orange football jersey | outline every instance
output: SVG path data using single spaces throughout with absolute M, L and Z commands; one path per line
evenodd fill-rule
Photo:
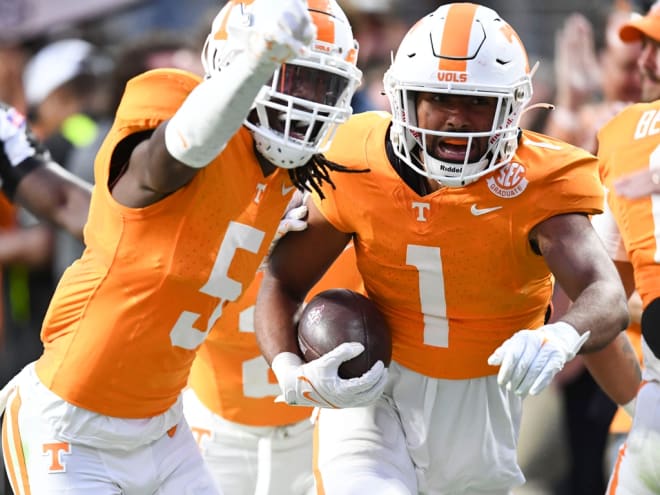
M 252 280 L 269 247 L 281 217 L 294 191 L 286 170 L 279 169 L 265 178 L 254 155 L 252 135 L 242 127 L 220 155 L 187 185 L 153 205 L 132 209 L 115 202 L 108 187 L 109 167 L 112 154 L 120 142 L 131 134 L 152 129 L 171 117 L 200 79 L 179 70 L 155 70 L 134 78 L 128 84 L 113 125 L 95 160 L 95 183 L 85 235 L 86 248 L 82 256 L 64 274 L 53 297 L 42 328 L 44 352 L 35 369 L 47 388 L 72 404 L 101 414 L 129 418 L 142 418 L 157 415 L 171 407 L 186 384 L 195 352 L 229 301 L 236 301 Z
M 407 186 L 389 162 L 385 148 L 391 116 L 380 112 L 357 114 L 339 129 L 327 158 L 351 168 L 371 170 L 367 174 L 332 174 L 336 189 L 324 186 L 325 200 L 314 197 L 314 201 L 329 221 L 340 231 L 354 234 L 357 263 L 367 292 L 387 318 L 393 333 L 393 359 L 408 368 L 429 376 L 448 379 L 465 379 L 495 374 L 498 369 L 488 365 L 487 358 L 500 344 L 518 330 L 541 327 L 550 298 L 552 285 L 551 275 L 542 257 L 534 253 L 528 238 L 530 229 L 549 217 L 567 212 L 602 213 L 603 197 L 596 158 L 582 150 L 540 134 L 523 131 L 517 153 L 510 164 L 465 187 L 440 189 L 422 197 Z
M 274 398 L 281 393 L 274 374 L 261 354 L 254 335 L 254 308 L 263 272 L 259 272 L 250 286 L 238 302 L 227 306 L 225 312 L 205 341 L 200 347 L 192 367 L 189 383 L 202 403 L 216 414 L 230 421 L 251 426 L 276 426 L 294 423 L 309 417 L 312 408 L 294 407 L 274 402 Z M 340 287 L 364 292 L 360 277 L 356 267 L 354 250 L 351 243 L 343 252 L 309 293 L 308 300 L 317 293 L 327 289 Z
M 613 182 L 622 176 L 646 168 L 660 170 L 660 101 L 650 103 L 633 105 L 624 110 L 598 132 L 599 149 L 598 154 L 601 161 L 601 175 L 604 185 L 609 191 L 608 202 L 620 231 L 628 257 L 634 268 L 635 284 L 645 308 L 653 299 L 660 297 L 660 247 L 658 225 L 660 225 L 660 203 L 653 197 L 636 200 L 630 200 L 614 194 Z

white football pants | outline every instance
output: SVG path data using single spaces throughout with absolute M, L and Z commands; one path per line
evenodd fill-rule
M 324 493 L 335 495 L 363 495 L 367 494 L 392 495 L 508 495 L 512 488 L 524 482 L 524 477 L 517 463 L 516 449 L 521 413 L 521 398 L 497 385 L 496 376 L 467 380 L 445 380 L 426 377 L 392 362 L 384 395 L 373 406 L 338 410 L 320 409 L 318 423 L 318 462 Z

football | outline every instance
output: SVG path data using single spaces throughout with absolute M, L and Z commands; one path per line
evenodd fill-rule
M 298 343 L 306 362 L 314 360 L 344 342 L 361 342 L 364 346 L 364 352 L 352 359 L 343 363 L 339 368 L 339 377 L 344 378 L 358 377 L 370 369 L 376 361 L 382 360 L 387 367 L 391 360 L 392 340 L 390 331 L 384 318 L 373 302 L 363 295 L 348 289 L 330 289 L 322 292 L 314 296 L 303 309 L 298 324 Z

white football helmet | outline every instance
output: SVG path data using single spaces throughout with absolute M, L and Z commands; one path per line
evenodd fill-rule
M 338 125 L 346 121 L 352 113 L 351 100 L 361 81 L 362 73 L 356 66 L 358 45 L 346 16 L 335 0 L 307 0 L 308 9 L 318 32 L 311 48 L 305 55 L 292 59 L 278 68 L 271 79 L 260 91 L 244 124 L 252 131 L 258 151 L 272 163 L 277 166 L 290 169 L 305 165 L 314 155 L 327 150 Z M 252 0 L 230 0 L 215 18 L 203 51 L 202 60 L 207 77 L 211 77 L 229 63 L 237 51 L 244 49 L 245 44 L 231 39 L 234 33 L 238 33 L 259 24 Z
M 470 3 L 453 3 L 443 5 L 413 26 L 405 36 L 390 67 L 384 77 L 384 87 L 391 106 L 393 117 L 390 135 L 396 155 L 418 173 L 450 187 L 464 186 L 508 163 L 514 155 L 518 144 L 518 127 L 521 114 L 532 95 L 531 75 L 525 48 L 514 30 L 493 9 Z M 465 95 L 497 98 L 497 105 L 491 128 L 484 132 L 442 132 L 435 129 L 420 128 L 417 124 L 416 95 L 420 92 L 434 92 L 455 95 Z M 454 163 L 438 159 L 428 153 L 426 143 L 428 136 L 439 136 L 444 139 L 460 139 L 468 144 L 463 162 Z M 471 147 L 474 139 L 485 136 L 489 138 L 487 151 L 476 161 L 469 161 Z

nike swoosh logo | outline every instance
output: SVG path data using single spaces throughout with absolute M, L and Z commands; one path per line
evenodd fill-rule
M 304 391 L 302 394 L 304 398 L 308 400 L 313 403 L 317 404 L 322 405 L 322 404 L 311 396 L 311 392 L 309 391 Z
M 291 186 L 287 187 L 284 183 L 282 185 L 281 192 L 283 196 L 285 196 L 291 192 L 293 190 L 297 188 L 295 186 Z
M 487 208 L 478 208 L 476 204 L 472 204 L 471 209 L 471 214 L 475 216 L 479 216 L 498 210 L 502 208 L 502 206 L 498 206 Z
M 297 377 L 297 379 L 306 382 L 316 393 L 320 397 L 323 402 L 320 401 L 311 396 L 312 391 L 308 390 L 302 392 L 302 396 L 306 399 L 313 403 L 317 404 L 321 407 L 329 407 L 335 409 L 338 407 L 333 404 L 322 396 L 323 395 L 319 394 L 314 385 L 308 378 L 303 375 Z

